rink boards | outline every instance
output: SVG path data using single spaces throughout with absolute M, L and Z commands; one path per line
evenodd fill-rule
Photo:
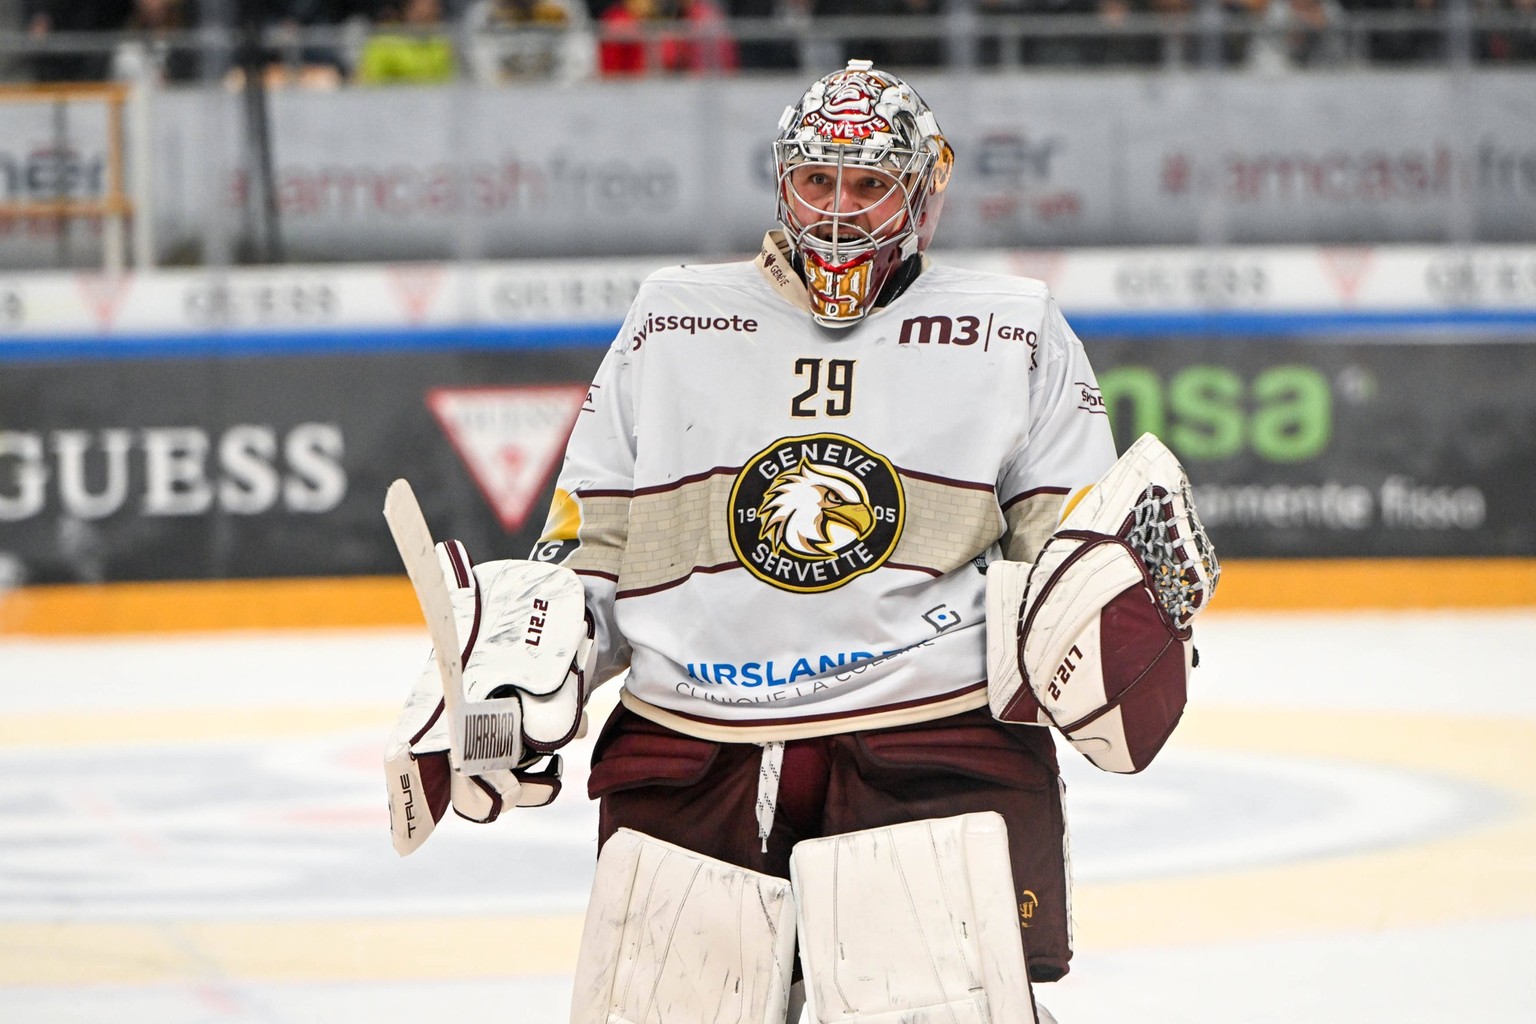
M 130 605 L 159 608 L 180 581 L 203 581 L 187 606 L 155 617 L 226 622 L 263 602 L 212 581 L 265 579 L 310 621 L 402 621 L 375 611 L 369 578 L 394 574 L 397 561 L 378 512 L 384 488 L 399 475 L 413 480 L 435 533 L 459 538 L 479 557 L 526 554 L 539 536 L 563 442 L 597 364 L 645 273 L 672 260 L 660 258 L 295 266 L 125 274 L 0 273 L 0 587 L 26 585 L 29 603 L 62 600 L 45 589 L 58 584 L 166 583 L 133 593 Z M 1249 566 L 1229 579 L 1226 599 L 1238 607 L 1513 604 L 1528 600 L 1536 527 L 1525 496 L 1536 491 L 1536 409 L 1527 383 L 1536 373 L 1536 250 L 1520 246 L 1257 247 L 940 252 L 946 263 L 1047 280 L 1088 350 L 1120 445 L 1149 430 L 1164 439 L 1189 469 L 1204 518 L 1225 561 Z M 328 610 L 336 578 L 352 579 L 358 619 Z M 129 621 L 102 605 L 68 620 Z M 9 621 L 54 618 L 11 606 Z

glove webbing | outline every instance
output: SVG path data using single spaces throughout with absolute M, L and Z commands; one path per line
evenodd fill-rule
M 1195 511 L 1187 482 L 1181 486 L 1181 496 L 1192 533 L 1189 537 L 1181 537 L 1174 526 L 1176 521 L 1172 495 L 1160 488 L 1149 486 L 1139 497 L 1133 509 L 1134 522 L 1125 540 L 1142 558 L 1152 578 L 1158 600 L 1179 628 L 1187 625 L 1197 612 L 1208 604 L 1220 577 L 1220 567 L 1211 541 Z M 1202 583 L 1203 578 L 1209 578 L 1209 587 Z

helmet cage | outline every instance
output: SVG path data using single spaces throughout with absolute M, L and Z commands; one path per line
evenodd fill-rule
M 846 326 L 867 316 L 890 275 L 907 259 L 925 248 L 932 234 L 953 155 L 927 106 L 907 85 L 861 61 L 850 61 L 848 68 L 815 82 L 797 105 L 786 109 L 774 147 L 779 220 L 791 249 L 801 259 L 816 320 L 830 326 Z M 846 186 L 871 171 L 889 180 L 893 187 L 883 199 L 845 206 Z M 811 200 L 793 180 L 796 169 L 810 165 L 823 168 L 833 177 L 831 202 Z

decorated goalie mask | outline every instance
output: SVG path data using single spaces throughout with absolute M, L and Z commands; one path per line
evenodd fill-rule
M 925 249 L 935 231 L 954 156 L 929 107 L 905 82 L 855 59 L 844 69 L 814 82 L 798 103 L 785 109 L 774 146 L 779 220 L 804 272 L 815 320 L 829 326 L 848 326 L 867 317 L 886 282 L 905 260 Z

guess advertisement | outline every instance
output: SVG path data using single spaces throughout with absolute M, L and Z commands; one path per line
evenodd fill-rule
M 6 364 L 0 388 L 0 578 L 17 583 L 375 574 L 397 571 L 398 562 L 381 514 L 384 490 L 396 476 L 411 480 L 436 535 L 461 539 L 477 557 L 524 557 L 542 528 L 561 454 L 602 348 L 551 351 L 247 358 L 118 360 L 80 363 Z

